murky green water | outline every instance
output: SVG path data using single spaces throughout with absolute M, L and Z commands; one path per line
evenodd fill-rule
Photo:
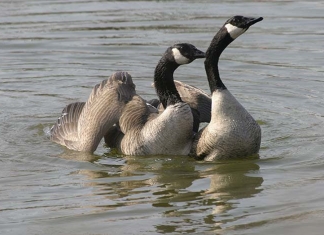
M 324 206 L 324 127 L 323 123 L 324 105 L 324 15 L 324 2 L 319 1 L 122 1 L 116 2 L 93 0 L 50 1 L 42 0 L 0 1 L 0 230 L 0 234 L 176 234 L 323 234 Z M 126 70 L 132 74 L 138 93 L 147 98 L 156 97 L 151 86 L 154 67 L 165 49 L 176 42 L 190 42 L 205 51 L 214 34 L 229 17 L 236 14 L 264 17 L 264 21 L 258 23 L 226 49 L 220 61 L 220 68 L 224 83 L 247 109 L 261 124 L 263 135 L 260 159 L 205 163 L 182 157 L 123 157 L 114 155 L 101 145 L 94 155 L 86 155 L 66 150 L 47 139 L 43 130 L 53 124 L 65 105 L 72 102 L 86 100 L 93 86 L 117 70 Z M 175 78 L 209 91 L 202 61 L 198 60 L 177 70 Z

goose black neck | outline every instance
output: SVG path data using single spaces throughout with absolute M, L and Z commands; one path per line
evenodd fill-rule
M 167 57 L 166 53 L 161 59 L 156 67 L 155 71 L 154 80 L 155 88 L 160 101 L 165 109 L 168 105 L 172 105 L 177 103 L 182 102 L 182 100 L 177 90 L 175 85 L 173 76 L 174 72 L 179 66 L 180 65 L 171 60 Z
M 214 37 L 209 47 L 206 52 L 205 68 L 211 92 L 213 92 L 218 89 L 227 89 L 223 82 L 222 81 L 219 74 L 218 64 L 220 56 L 224 50 L 233 40 L 230 36 L 225 27 L 224 27 L 220 29 L 220 30 Z

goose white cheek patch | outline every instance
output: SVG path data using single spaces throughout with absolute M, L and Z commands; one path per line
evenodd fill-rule
M 176 63 L 181 64 L 179 65 L 187 64 L 189 63 L 189 59 L 182 55 L 178 49 L 177 48 L 173 48 L 172 50 L 174 58 Z
M 240 28 L 233 25 L 229 23 L 225 25 L 225 27 L 232 38 L 235 39 L 245 32 L 246 30 L 247 29 Z

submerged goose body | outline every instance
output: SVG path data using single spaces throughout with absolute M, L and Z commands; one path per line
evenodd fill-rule
M 212 95 L 212 103 L 211 122 L 196 135 L 191 152 L 191 155 L 198 159 L 203 159 L 209 161 L 216 159 L 222 159 L 242 157 L 246 157 L 258 153 L 261 141 L 261 129 L 259 125 L 243 106 L 239 103 L 226 87 L 219 76 L 218 64 L 219 58 L 224 49 L 234 40 L 248 29 L 252 25 L 262 20 L 262 18 L 249 18 L 241 16 L 235 16 L 228 20 L 215 36 L 212 41 L 206 53 L 205 68 Z
M 87 152 L 91 153 L 95 151 L 104 135 L 119 119 L 123 109 L 127 102 L 130 101 L 135 94 L 135 86 L 130 75 L 125 72 L 117 72 L 94 87 L 87 101 L 88 102 L 80 102 L 69 104 L 63 109 L 62 114 L 50 131 L 50 139 L 55 142 L 73 150 Z
M 175 86 L 173 76 L 174 71 L 181 65 L 190 63 L 197 58 L 204 58 L 204 53 L 190 44 L 182 43 L 169 47 L 160 60 L 155 70 L 154 79 L 155 88 L 160 101 L 165 110 L 159 113 L 150 106 L 141 97 L 136 95 L 125 107 L 119 121 L 119 125 L 112 133 L 116 132 L 116 129 L 121 130 L 114 138 L 108 133 L 105 140 L 109 140 L 108 146 L 113 145 L 122 153 L 126 155 L 187 155 L 190 150 L 193 138 L 193 129 L 194 121 L 190 106 L 182 100 Z

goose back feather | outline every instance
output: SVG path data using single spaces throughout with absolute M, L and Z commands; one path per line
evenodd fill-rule
M 168 107 L 161 113 L 154 112 L 152 113 L 142 98 L 138 96 L 135 96 L 132 101 L 127 104 L 119 123 L 121 132 L 125 133 L 120 145 L 120 151 L 127 155 L 154 155 L 158 154 L 171 155 L 186 155 L 190 151 L 193 134 L 192 129 L 193 118 L 190 107 L 186 103 L 182 102 L 176 104 Z M 187 123 L 190 123 L 189 128 Z M 134 120 L 138 120 L 135 123 Z

